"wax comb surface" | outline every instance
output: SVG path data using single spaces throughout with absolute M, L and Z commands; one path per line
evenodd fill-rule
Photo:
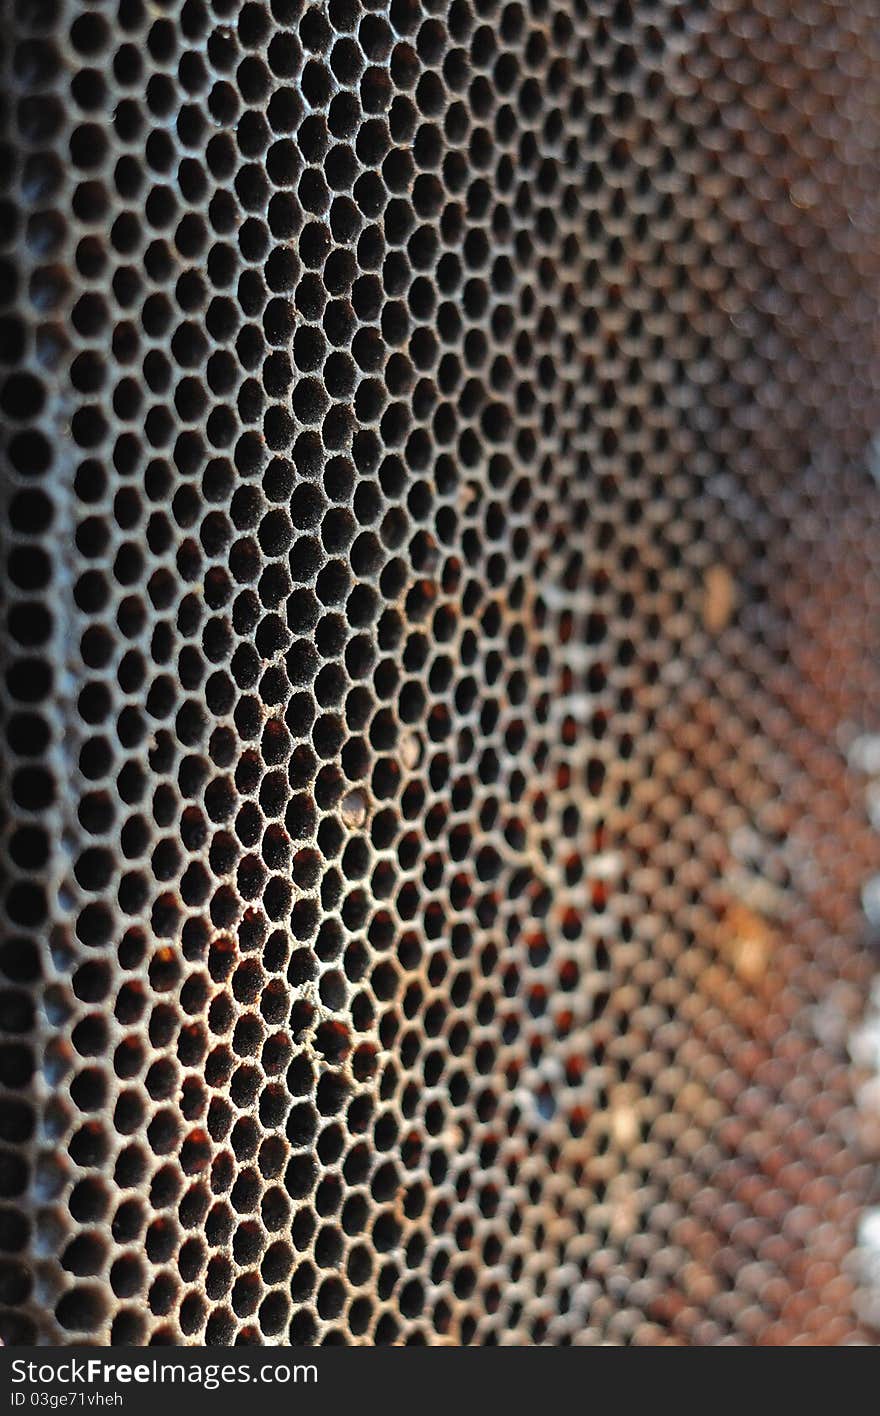
M 880 42 L 874 0 L 331 0 L 316 6 L 289 0 L 5 0 L 0 347 L 3 479 L 3 882 L 2 1335 L 8 1343 L 831 1344 L 870 1340 L 855 1239 L 872 1228 L 874 1116 L 848 1042 L 865 1008 L 873 966 L 862 898 L 880 862 L 869 810 L 878 697 L 877 244 Z

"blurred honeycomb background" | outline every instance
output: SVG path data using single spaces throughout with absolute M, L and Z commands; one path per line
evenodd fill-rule
M 11 1344 L 831 1345 L 872 1342 L 880 1313 L 880 998 L 873 938 L 880 930 L 878 223 L 880 30 L 869 0 L 3 0 L 0 301 L 3 641 L 0 1335 Z

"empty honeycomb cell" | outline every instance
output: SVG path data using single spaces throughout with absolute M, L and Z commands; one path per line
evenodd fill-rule
M 0 980 L 0 1335 L 7 1344 L 833 1345 L 874 1340 L 851 1252 L 877 1202 L 860 1080 L 845 1053 L 874 971 L 862 890 L 880 867 L 864 777 L 877 724 L 877 571 L 878 38 L 871 0 L 715 0 L 658 6 L 646 0 L 170 0 L 155 7 L 23 0 L 5 20 L 0 305 L 3 794 Z

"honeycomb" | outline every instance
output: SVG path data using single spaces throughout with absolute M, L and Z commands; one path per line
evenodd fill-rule
M 1 295 L 3 657 L 0 1332 L 5 1343 L 151 1345 L 830 1345 L 874 1342 L 857 1240 L 875 1211 L 880 1110 L 849 1040 L 868 1006 L 876 960 L 863 895 L 880 866 L 861 758 L 878 724 L 878 178 L 880 43 L 874 0 L 21 0 L 3 0 Z

